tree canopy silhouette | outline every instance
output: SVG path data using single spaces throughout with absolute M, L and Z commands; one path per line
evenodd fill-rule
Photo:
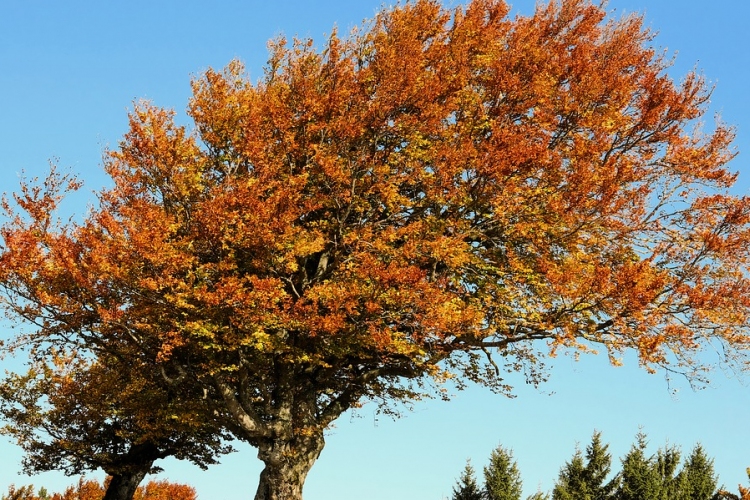
M 543 359 L 561 349 L 604 348 L 616 364 L 624 350 L 634 350 L 645 368 L 665 367 L 698 377 L 705 366 L 695 355 L 714 342 L 729 359 L 746 354 L 750 306 L 748 200 L 728 193 L 736 177 L 725 165 L 733 156 L 731 128 L 719 123 L 709 132 L 693 126 L 706 113 L 709 91 L 700 75 L 692 73 L 676 84 L 666 73 L 670 63 L 651 46 L 653 37 L 637 15 L 608 20 L 605 9 L 586 0 L 565 0 L 539 6 L 532 16 L 509 17 L 509 6 L 501 0 L 476 0 L 450 10 L 431 0 L 414 0 L 386 10 L 345 38 L 333 33 L 319 52 L 310 40 L 274 41 L 263 77 L 252 83 L 239 61 L 195 79 L 188 114 L 194 126 L 176 125 L 173 112 L 141 102 L 130 115 L 130 129 L 104 162 L 112 183 L 81 222 L 62 222 L 53 216 L 60 198 L 80 181 L 54 171 L 43 184 L 27 183 L 5 207 L 12 220 L 3 226 L 0 281 L 9 313 L 34 325 L 18 342 L 75 344 L 79 348 L 138 356 L 157 367 L 167 384 L 206 388 L 206 396 L 229 414 L 234 434 L 258 448 L 264 466 L 256 499 L 300 499 L 305 477 L 324 446 L 324 430 L 342 413 L 369 400 L 387 405 L 433 393 L 446 381 L 481 383 L 503 394 L 511 391 L 503 373 L 523 371 L 534 384 L 544 378 Z

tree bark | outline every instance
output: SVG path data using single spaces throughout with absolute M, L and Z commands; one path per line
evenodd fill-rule
M 265 467 L 261 474 L 255 500 L 302 500 L 302 491 L 307 474 L 319 456 L 324 446 L 324 435 L 320 432 L 312 436 L 298 436 L 289 441 L 281 440 L 269 440 L 259 445 L 258 457 L 264 462 Z
M 103 500 L 132 500 L 139 485 L 147 474 L 146 470 L 137 472 L 116 474 L 112 475 Z

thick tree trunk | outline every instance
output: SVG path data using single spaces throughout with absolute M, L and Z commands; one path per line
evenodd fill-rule
M 324 437 L 321 433 L 314 436 L 296 437 L 290 442 L 279 440 L 269 441 L 260 445 L 258 455 L 264 463 L 265 467 L 260 476 L 260 480 L 255 500 L 301 500 L 304 482 L 308 473 L 324 447 Z
M 103 500 L 132 500 L 139 485 L 146 475 L 146 470 L 139 472 L 116 474 L 112 475 Z

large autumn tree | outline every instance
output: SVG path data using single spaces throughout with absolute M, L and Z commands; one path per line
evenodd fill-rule
M 694 126 L 707 110 L 709 91 L 699 74 L 688 74 L 677 84 L 667 73 L 670 61 L 652 47 L 653 38 L 638 16 L 609 20 L 605 9 L 586 0 L 566 0 L 539 6 L 532 16 L 511 18 L 502 0 L 476 0 L 450 10 L 431 0 L 415 0 L 384 11 L 344 39 L 333 33 L 319 52 L 311 41 L 274 41 L 264 75 L 253 83 L 238 62 L 195 79 L 188 111 L 194 127 L 176 125 L 173 112 L 141 102 L 130 115 L 130 130 L 104 163 L 112 182 L 81 222 L 61 222 L 52 215 L 68 184 L 78 183 L 54 173 L 44 184 L 28 184 L 6 206 L 12 218 L 2 229 L 0 283 L 10 315 L 31 322 L 23 342 L 75 343 L 100 352 L 124 346 L 160 368 L 165 384 L 203 384 L 229 414 L 237 436 L 253 444 L 265 465 L 255 499 L 299 499 L 306 475 L 323 448 L 325 428 L 346 410 L 370 400 L 387 404 L 430 394 L 447 380 L 474 381 L 506 393 L 505 371 L 524 371 L 533 383 L 543 378 L 542 359 L 562 349 L 585 350 L 601 346 L 616 364 L 624 350 L 633 350 L 647 369 L 662 367 L 700 377 L 703 348 L 710 344 L 730 358 L 745 355 L 748 346 L 750 202 L 728 193 L 736 177 L 725 165 L 733 157 L 732 130 L 720 123 L 706 132 Z

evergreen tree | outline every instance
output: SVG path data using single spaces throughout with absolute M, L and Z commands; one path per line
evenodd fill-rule
M 692 450 L 678 476 L 678 480 L 680 485 L 680 500 L 711 500 L 717 492 L 717 485 L 718 479 L 714 471 L 713 464 L 713 460 L 708 457 L 700 444 L 698 444 Z
M 491 454 L 489 465 L 484 468 L 485 488 L 485 498 L 488 500 L 520 500 L 522 493 L 522 483 L 517 465 L 513 458 L 512 451 L 506 449 L 499 445 Z
M 646 456 L 647 439 L 644 433 L 638 433 L 636 442 L 632 446 L 630 450 L 622 460 L 622 470 L 619 477 L 620 483 L 615 496 L 616 500 L 657 500 L 659 493 L 659 482 L 654 470 L 651 458 Z
M 583 457 L 580 449 L 576 449 L 575 453 L 571 460 L 564 465 L 560 471 L 558 480 L 553 489 L 553 500 L 570 500 L 587 499 L 586 493 L 585 468 Z
M 527 497 L 527 500 L 550 500 L 550 496 L 548 493 L 544 493 L 540 491 L 538 491 L 535 493 Z
M 592 437 L 592 440 L 586 451 L 586 459 L 587 461 L 584 476 L 591 495 L 591 500 L 604 500 L 612 497 L 616 488 L 616 480 L 606 481 L 611 471 L 611 456 L 608 450 L 608 445 L 601 442 L 601 432 L 595 432 Z
M 454 486 L 452 500 L 483 500 L 483 494 L 476 481 L 474 468 L 471 465 L 470 460 L 467 460 L 466 465 L 458 480 L 456 485 Z
M 585 460 L 581 452 L 577 450 L 571 461 L 565 464 L 561 470 L 558 481 L 553 491 L 553 500 L 603 500 L 611 498 L 616 487 L 615 480 L 606 482 L 611 469 L 611 456 L 608 451 L 608 445 L 602 444 L 600 432 L 594 432 L 591 443 L 587 446 Z
M 656 456 L 651 459 L 653 473 L 656 486 L 656 500 L 677 500 L 680 496 L 680 481 L 676 474 L 680 461 L 681 456 L 679 448 L 667 445 L 665 447 L 658 450 Z

